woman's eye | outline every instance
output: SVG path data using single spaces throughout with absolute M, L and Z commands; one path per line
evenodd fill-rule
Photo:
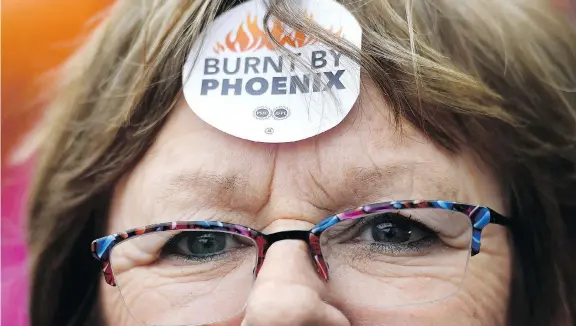
M 189 236 L 182 240 L 180 246 L 183 251 L 190 254 L 202 256 L 207 255 L 211 255 L 220 252 L 226 248 L 227 241 L 228 235 L 224 233 L 206 233 L 194 232 L 194 234 Z
M 162 250 L 162 256 L 181 257 L 190 260 L 204 260 L 213 259 L 240 247 L 246 246 L 240 239 L 232 234 L 221 232 L 207 232 L 192 231 L 188 232 L 183 232 L 177 235 L 168 242 Z
M 370 226 L 372 237 L 375 241 L 379 242 L 383 242 L 402 243 L 410 240 L 412 232 L 410 226 L 404 224 L 400 224 L 391 222 L 384 222 L 379 224 Z
M 419 223 L 410 220 L 406 217 L 396 214 L 382 214 L 371 218 L 367 223 L 365 223 L 360 231 L 359 240 L 384 244 L 407 244 L 421 240 L 426 238 L 435 236 L 435 233 Z

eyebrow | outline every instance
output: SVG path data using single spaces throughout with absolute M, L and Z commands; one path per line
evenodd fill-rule
M 248 184 L 247 178 L 239 174 L 216 174 L 196 172 L 184 172 L 165 175 L 158 183 L 161 199 L 170 200 L 179 195 L 185 193 L 195 194 L 195 196 L 201 195 L 207 197 L 204 199 L 212 199 L 221 203 L 233 200 L 241 192 L 245 192 Z
M 342 194 L 350 200 L 343 200 L 344 207 L 338 207 L 342 209 L 363 205 L 371 202 L 389 200 L 410 200 L 415 199 L 430 200 L 434 199 L 455 200 L 458 194 L 458 190 L 453 182 L 447 175 L 436 170 L 428 164 L 417 162 L 398 162 L 383 166 L 355 167 L 345 170 L 343 185 L 347 188 Z M 407 198 L 416 196 L 425 198 Z M 410 195 L 399 195 L 407 193 Z
M 311 180 L 317 190 L 313 191 L 309 202 L 317 202 L 322 204 L 313 206 L 322 211 L 327 216 L 333 213 L 378 201 L 419 199 L 426 200 L 440 199 L 445 200 L 457 200 L 458 191 L 451 179 L 445 174 L 435 172 L 434 168 L 426 164 L 414 162 L 391 163 L 385 166 L 351 167 L 343 171 L 343 180 L 332 184 L 327 189 L 327 176 L 315 176 L 310 173 Z M 199 171 L 187 172 L 164 175 L 157 183 L 159 200 L 189 208 L 192 203 L 201 207 L 210 207 L 226 210 L 241 210 L 261 203 L 265 204 L 270 190 L 259 193 L 254 189 L 249 189 L 249 181 L 246 176 L 236 173 L 221 174 L 207 173 Z M 426 198 L 398 198 L 400 193 L 409 193 L 406 197 L 413 196 L 415 189 L 417 196 Z

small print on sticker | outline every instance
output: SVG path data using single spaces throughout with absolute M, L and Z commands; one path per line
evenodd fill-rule
M 357 99 L 360 87 L 360 66 L 349 58 L 315 39 L 280 22 L 272 17 L 267 24 L 272 36 L 285 48 L 298 56 L 306 66 L 302 66 L 277 50 L 273 42 L 266 37 L 262 21 L 267 10 L 261 0 L 252 0 L 239 5 L 222 14 L 206 29 L 205 33 L 193 47 L 183 70 L 184 95 L 189 105 L 196 115 L 217 129 L 234 136 L 252 141 L 276 143 L 292 142 L 315 136 L 336 126 L 346 117 Z M 305 14 L 337 38 L 344 38 L 360 49 L 362 32 L 357 20 L 341 5 L 332 0 L 301 1 L 300 8 Z

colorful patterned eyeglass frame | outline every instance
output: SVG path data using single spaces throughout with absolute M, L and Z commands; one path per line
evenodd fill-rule
M 254 273 L 257 275 L 263 263 L 267 249 L 275 242 L 288 239 L 302 240 L 307 243 L 312 257 L 315 262 L 319 276 L 325 280 L 329 279 L 328 267 L 323 257 L 320 246 L 320 237 L 323 231 L 342 221 L 359 219 L 369 215 L 394 210 L 431 208 L 455 211 L 465 214 L 471 220 L 472 228 L 471 256 L 478 254 L 480 250 L 481 234 L 483 229 L 490 223 L 508 226 L 511 220 L 487 207 L 437 200 L 430 201 L 410 200 L 408 201 L 394 201 L 370 204 L 342 212 L 326 218 L 309 231 L 297 230 L 265 234 L 253 229 L 244 226 L 213 221 L 180 221 L 163 223 L 145 226 L 114 234 L 94 240 L 91 245 L 91 250 L 94 257 L 102 263 L 103 271 L 106 281 L 109 285 L 116 286 L 110 262 L 110 253 L 114 246 L 126 240 L 145 234 L 166 231 L 189 230 L 216 230 L 251 238 L 256 244 L 258 248 L 258 260 Z

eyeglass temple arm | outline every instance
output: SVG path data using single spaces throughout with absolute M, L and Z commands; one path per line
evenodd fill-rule
M 491 209 L 489 209 L 490 211 L 490 223 L 507 226 L 510 226 L 511 224 L 511 219 L 502 215 L 495 211 Z

